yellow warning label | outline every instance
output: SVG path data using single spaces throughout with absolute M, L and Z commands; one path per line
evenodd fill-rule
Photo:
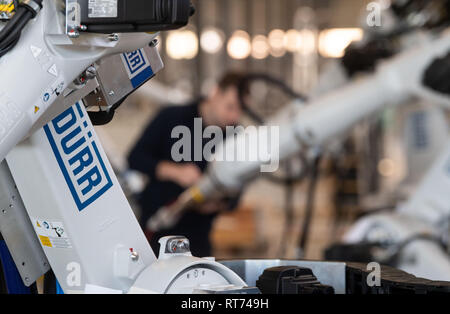
M 52 247 L 52 245 L 49 237 L 43 236 L 39 236 L 40 239 L 43 246 Z
M 34 113 L 36 113 L 41 109 L 37 106 L 35 106 L 34 111 Z
M 51 248 L 66 249 L 71 249 L 72 247 L 67 233 L 62 223 L 62 222 L 51 221 L 32 218 L 34 228 L 43 246 Z

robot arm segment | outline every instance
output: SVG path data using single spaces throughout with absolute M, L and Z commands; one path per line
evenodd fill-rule
M 428 44 L 411 51 L 407 51 L 381 64 L 373 75 L 352 82 L 343 88 L 317 98 L 293 114 L 287 115 L 289 119 L 282 121 L 273 121 L 268 124 L 279 127 L 279 154 L 272 155 L 270 160 L 248 161 L 232 161 L 226 160 L 214 162 L 210 168 L 208 173 L 198 185 L 189 190 L 169 209 L 161 209 L 161 212 L 167 210 L 162 221 L 174 223 L 170 218 L 172 212 L 174 219 L 194 201 L 206 199 L 211 195 L 217 193 L 225 193 L 240 189 L 244 183 L 258 173 L 262 165 L 274 162 L 275 157 L 281 160 L 289 157 L 295 153 L 306 153 L 312 147 L 325 144 L 330 140 L 340 135 L 364 119 L 381 109 L 386 105 L 393 105 L 404 102 L 410 97 L 416 96 L 428 99 L 443 104 L 449 104 L 449 99 L 444 95 L 438 94 L 422 84 L 425 72 L 435 59 L 446 55 L 450 49 L 450 34 L 445 34 Z M 259 136 L 251 136 L 247 146 L 235 145 L 241 141 L 245 142 L 249 134 L 245 132 L 237 136 L 237 141 L 226 141 L 220 151 L 231 149 L 235 146 L 247 149 L 258 148 Z M 273 151 L 269 143 L 263 141 L 263 151 Z M 164 228 L 164 224 L 159 225 L 154 221 L 150 221 L 148 226 Z
M 20 7 L 12 18 L 0 32 L 0 44 L 4 34 L 6 39 L 17 33 L 14 28 L 23 29 L 23 33 L 18 41 L 13 41 L 14 49 L 0 58 L 0 161 L 2 161 L 11 149 L 32 131 L 38 120 L 41 126 L 66 109 L 59 100 L 64 99 L 73 84 L 86 69 L 101 59 L 126 52 L 132 52 L 149 45 L 156 37 L 158 33 L 144 33 L 149 27 L 154 31 L 181 27 L 186 24 L 193 10 L 189 0 L 178 0 L 164 1 L 165 5 L 159 6 L 161 0 L 141 1 L 117 1 L 117 8 L 112 8 L 115 18 L 106 19 L 88 14 L 87 19 L 89 25 L 75 25 L 69 17 L 78 22 L 83 21 L 86 5 L 95 12 L 95 8 L 90 7 L 96 2 L 66 0 L 68 11 L 66 16 L 60 6 L 60 1 L 43 0 L 43 9 L 31 20 L 18 19 L 24 14 L 29 14 L 30 9 Z M 131 21 L 124 13 L 125 7 L 143 6 L 149 9 L 141 14 L 142 20 Z M 90 32 L 107 31 L 124 31 L 123 26 L 128 23 L 134 24 L 126 32 L 139 32 L 141 33 L 103 34 Z M 109 26 L 99 30 L 98 21 L 108 22 Z M 128 75 L 130 80 L 137 69 L 131 67 Z

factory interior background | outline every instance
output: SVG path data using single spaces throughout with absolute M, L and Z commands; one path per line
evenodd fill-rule
M 161 108 L 170 105 L 179 105 L 207 93 L 227 69 L 250 73 L 264 73 L 281 80 L 297 92 L 308 95 L 318 83 L 321 71 L 342 56 L 346 47 L 363 38 L 362 22 L 369 0 L 195 0 L 196 13 L 187 27 L 173 32 L 161 33 L 158 46 L 166 68 L 127 100 L 118 111 L 113 122 L 97 129 L 106 150 L 132 204 L 137 216 L 141 211 L 134 198 L 145 186 L 147 177 L 128 169 L 127 156 L 149 122 Z M 215 222 L 211 238 L 216 259 L 241 258 L 300 258 L 324 260 L 324 250 L 339 240 L 357 218 L 369 212 L 392 209 L 403 194 L 396 187 L 408 177 L 408 169 L 403 168 L 401 147 L 399 138 L 403 131 L 399 110 L 391 109 L 369 119 L 353 130 L 346 141 L 334 152 L 330 142 L 330 150 L 320 162 L 317 182 L 312 182 L 311 174 L 299 175 L 295 171 L 296 158 L 283 164 L 280 171 L 271 176 L 262 176 L 247 186 L 238 209 L 231 213 L 222 214 Z M 254 109 L 261 117 L 268 118 L 282 108 L 287 101 L 262 86 L 258 86 L 262 99 Z M 311 219 L 307 220 L 306 211 L 312 209 Z M 413 174 L 420 177 L 423 173 Z

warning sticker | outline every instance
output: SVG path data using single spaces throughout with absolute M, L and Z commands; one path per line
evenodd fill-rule
M 116 18 L 118 15 L 118 0 L 89 0 L 88 9 L 89 10 L 88 15 L 89 18 Z
M 33 219 L 33 225 L 37 234 L 42 245 L 46 247 L 57 248 L 63 248 L 68 249 L 72 248 L 71 244 L 66 231 L 62 223 L 61 222 L 49 221 L 38 219 Z
M 64 81 L 62 77 L 58 77 L 43 93 L 39 98 L 37 102 L 29 109 L 29 115 L 33 123 L 36 122 L 52 103 L 61 95 L 64 90 L 65 85 Z M 53 66 L 54 70 L 57 71 L 56 66 Z M 50 71 L 51 67 L 49 70 Z

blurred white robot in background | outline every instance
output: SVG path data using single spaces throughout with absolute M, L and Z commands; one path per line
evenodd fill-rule
M 267 148 L 271 145 L 279 145 L 281 161 L 300 152 L 307 158 L 318 146 L 325 147 L 333 140 L 339 139 L 359 123 L 387 108 L 412 103 L 419 99 L 436 108 L 447 108 L 450 104 L 449 90 L 450 74 L 449 68 L 450 38 L 447 28 L 449 20 L 449 1 L 439 1 L 440 7 L 425 1 L 403 1 L 392 6 L 394 11 L 405 24 L 380 39 L 376 35 L 353 52 L 353 57 L 344 61 L 349 72 L 367 70 L 368 72 L 330 92 L 317 94 L 304 106 L 298 106 L 298 100 L 287 106 L 287 113 L 267 123 L 280 128 L 280 143 L 265 143 Z M 390 264 L 422 277 L 438 280 L 450 280 L 450 260 L 448 252 L 448 222 L 450 218 L 449 178 L 450 146 L 448 142 L 446 121 L 438 109 L 430 114 L 430 121 L 437 131 L 438 138 L 447 140 L 445 145 L 433 144 L 434 151 L 445 147 L 433 165 L 427 160 L 428 172 L 407 202 L 398 204 L 398 209 L 390 213 L 369 216 L 359 221 L 346 236 L 346 241 L 351 244 L 344 248 L 366 256 L 371 260 Z M 238 190 L 259 172 L 262 161 L 228 162 L 216 160 L 200 184 L 189 190 L 171 207 L 161 209 L 159 214 L 148 222 L 149 229 L 155 229 L 169 225 L 187 210 L 191 203 L 207 199 L 210 195 Z M 414 129 L 414 143 L 419 148 L 428 143 L 421 132 Z M 430 17 L 417 25 L 410 22 L 410 14 L 420 14 Z M 404 43 L 408 36 L 422 39 L 413 45 Z M 248 140 L 249 134 L 239 134 L 237 142 Z M 383 39 L 390 41 L 394 49 L 385 49 Z M 232 148 L 230 143 L 223 146 L 218 153 Z M 423 130 L 421 118 L 412 118 L 418 120 L 419 130 Z M 409 166 L 416 167 L 417 161 L 411 160 Z M 334 251 L 333 257 L 343 256 Z M 350 60 L 356 64 L 347 64 Z M 258 145 L 252 142 L 248 145 Z

